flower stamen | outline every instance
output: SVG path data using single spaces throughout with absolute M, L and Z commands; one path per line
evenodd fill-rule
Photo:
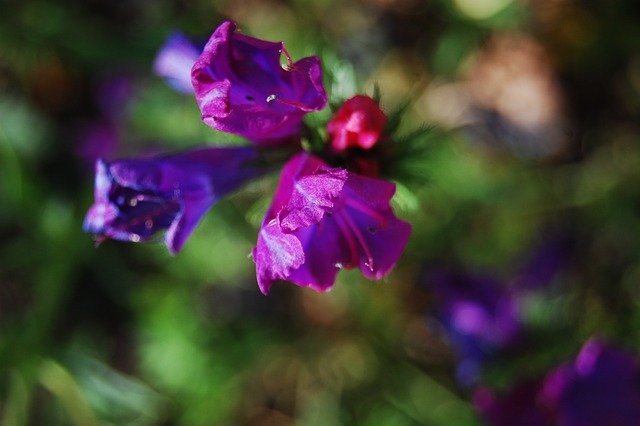
M 376 227 L 370 227 L 367 229 L 371 232 L 375 232 L 384 228 L 387 226 L 387 222 L 384 216 L 382 215 L 374 209 L 363 203 L 357 200 L 352 197 L 346 197 L 346 205 L 366 215 L 375 219 L 380 224 Z
M 341 213 L 336 213 L 338 214 L 333 215 L 347 243 L 350 252 L 351 258 L 350 262 L 346 265 L 342 264 L 338 267 L 347 267 L 345 268 L 355 267 L 358 263 L 358 256 L 356 244 L 353 237 L 349 224 L 343 219 Z

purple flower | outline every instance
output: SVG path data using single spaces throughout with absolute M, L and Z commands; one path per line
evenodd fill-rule
M 399 258 L 408 240 L 412 228 L 408 223 L 396 218 L 389 204 L 395 190 L 395 184 L 350 173 L 342 169 L 331 168 L 319 159 L 307 153 L 300 153 L 291 159 L 284 167 L 273 202 L 264 220 L 253 255 L 256 264 L 258 284 L 263 293 L 267 294 L 274 282 L 279 279 L 290 281 L 301 286 L 308 286 L 317 291 L 326 291 L 332 288 L 338 269 L 359 267 L 365 276 L 372 279 L 378 279 L 389 273 Z
M 483 364 L 496 355 L 512 349 L 518 344 L 523 341 L 522 337 L 527 331 L 521 315 L 527 296 L 549 285 L 563 268 L 571 248 L 571 242 L 569 238 L 554 235 L 545 237 L 528 255 L 518 273 L 506 282 L 485 274 L 439 268 L 428 270 L 425 276 L 428 286 L 434 292 L 437 307 L 437 317 L 456 352 L 458 360 L 457 371 L 457 380 L 466 387 L 472 384 L 479 378 Z
M 628 354 L 593 338 L 586 342 L 575 360 L 564 364 L 548 373 L 543 380 L 528 381 L 517 385 L 504 395 L 497 395 L 487 389 L 477 389 L 474 395 L 474 404 L 491 426 L 531 425 L 540 426 L 636 426 L 640 417 L 640 369 L 635 359 Z
M 237 32 L 235 23 L 226 21 L 214 32 L 192 69 L 192 80 L 196 98 L 205 123 L 216 130 L 236 134 L 263 145 L 280 143 L 284 139 L 297 136 L 305 113 L 322 110 L 328 101 L 322 82 L 321 64 L 318 57 L 306 57 L 293 64 L 282 42 L 269 42 L 250 37 Z M 290 64 L 284 66 L 280 65 L 280 56 L 284 52 Z
M 173 254 L 177 253 L 207 210 L 222 196 L 233 191 L 248 180 L 265 172 L 266 168 L 257 166 L 258 152 L 250 147 L 217 147 L 195 150 L 175 155 L 142 159 L 127 159 L 106 163 L 101 160 L 96 161 L 95 201 L 85 217 L 84 230 L 96 234 L 99 242 L 107 238 L 136 242 L 149 240 L 162 230 L 166 230 L 164 238 L 166 245 Z
M 202 50 L 184 35 L 180 33 L 174 33 L 169 36 L 161 48 L 157 55 L 153 65 L 153 69 L 156 75 L 163 77 L 168 84 L 176 91 L 186 94 L 192 94 L 194 91 L 191 80 L 191 70 Z
M 635 359 L 628 354 L 592 338 L 582 348 L 575 361 L 563 365 L 546 376 L 541 394 L 541 398 L 546 405 L 553 407 L 558 425 L 569 426 L 636 426 L 640 420 L 640 369 Z
M 509 291 L 501 282 L 489 277 L 475 274 L 438 269 L 430 271 L 428 278 L 429 285 L 435 290 L 439 309 L 438 317 L 454 347 L 460 361 L 457 368 L 458 381 L 468 386 L 477 379 L 483 362 L 496 352 L 513 344 L 520 335 L 522 326 L 519 316 L 519 305 L 516 295 Z

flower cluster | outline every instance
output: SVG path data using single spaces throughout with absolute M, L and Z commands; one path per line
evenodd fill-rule
M 320 58 L 313 56 L 293 61 L 281 42 L 263 41 L 237 32 L 235 23 L 224 21 L 201 50 L 179 34 L 171 36 L 157 57 L 153 68 L 179 92 L 194 94 L 204 123 L 216 130 L 244 137 L 250 144 L 240 147 L 210 147 L 173 155 L 106 162 L 99 160 L 96 165 L 95 202 L 86 216 L 84 229 L 97 235 L 98 242 L 108 238 L 131 241 L 150 241 L 162 230 L 166 245 L 173 254 L 178 252 L 205 213 L 217 200 L 246 183 L 270 171 L 273 163 L 265 160 L 266 150 L 286 149 L 290 154 L 282 169 L 278 186 L 259 233 L 253 255 L 259 288 L 265 295 L 277 280 L 286 280 L 321 292 L 332 288 L 338 269 L 359 267 L 366 277 L 376 279 L 388 274 L 400 257 L 411 233 L 411 226 L 396 217 L 390 205 L 396 185 L 378 177 L 378 167 L 344 168 L 344 164 L 358 164 L 353 150 L 369 150 L 388 136 L 384 133 L 387 118 L 374 99 L 359 94 L 345 102 L 326 126 L 327 139 L 322 149 L 311 152 L 302 147 L 305 114 L 324 109 L 329 101 L 323 85 Z M 283 52 L 287 60 L 285 65 L 279 64 Z

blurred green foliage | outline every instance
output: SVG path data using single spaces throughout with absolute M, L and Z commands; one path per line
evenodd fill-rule
M 539 373 L 572 355 L 589 336 L 599 333 L 640 351 L 640 95 L 639 6 L 633 1 L 399 0 L 288 0 L 104 1 L 7 0 L 0 5 L 0 423 L 6 425 L 480 425 L 468 392 L 454 381 L 455 354 L 445 336 L 432 326 L 433 298 L 420 276 L 425 265 L 452 264 L 491 270 L 508 280 L 536 241 L 551 232 L 569 235 L 574 242 L 567 264 L 544 291 L 528 300 L 525 321 L 533 333 L 523 349 L 488 366 L 483 381 L 497 386 L 523 375 Z M 380 282 L 369 282 L 354 271 L 342 271 L 332 292 L 321 294 L 282 283 L 266 297 L 259 294 L 249 253 L 276 182 L 274 175 L 215 205 L 178 257 L 171 257 L 163 245 L 129 245 L 109 240 L 97 248 L 82 230 L 83 217 L 92 200 L 92 170 L 79 153 L 78 128 L 102 116 L 97 95 L 101 83 L 114 76 L 126 76 L 133 88 L 122 112 L 116 156 L 135 155 L 150 149 L 178 150 L 202 144 L 240 143 L 237 139 L 214 132 L 201 122 L 194 99 L 174 93 L 150 71 L 153 58 L 167 34 L 177 29 L 203 41 L 223 19 L 234 19 L 245 33 L 268 40 L 284 40 L 293 58 L 316 54 L 321 56 L 333 105 L 358 92 L 373 93 L 374 84 L 379 85 L 382 105 L 389 112 L 409 101 L 398 134 L 406 135 L 418 127 L 435 125 L 426 155 L 404 165 L 427 177 L 427 183 L 416 186 L 399 178 L 395 210 L 415 227 L 408 249 L 392 274 Z M 449 102 L 427 108 L 437 86 L 451 88 L 449 101 L 479 103 L 487 110 L 487 99 L 459 93 L 494 38 L 510 39 L 517 36 L 529 38 L 544 55 L 559 97 L 561 145 L 549 155 L 520 156 L 513 143 L 541 143 L 540 126 L 515 135 L 489 119 L 482 133 L 464 120 L 452 124 L 437 113 L 449 108 Z M 309 118 L 309 124 L 326 120 L 329 110 Z

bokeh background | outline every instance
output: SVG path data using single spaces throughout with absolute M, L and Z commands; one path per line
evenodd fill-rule
M 634 1 L 582 0 L 133 0 L 4 0 L 0 6 L 0 425 L 483 425 L 473 402 L 474 390 L 481 386 L 499 390 L 524 377 L 536 377 L 574 356 L 586 340 L 596 335 L 638 355 L 640 343 L 640 4 Z M 408 248 L 391 275 L 380 282 L 368 282 L 356 271 L 342 271 L 332 292 L 321 294 L 289 284 L 278 284 L 266 298 L 259 292 L 249 254 L 278 176 L 266 178 L 216 204 L 177 257 L 171 257 L 163 244 L 127 244 L 108 240 L 96 248 L 91 236 L 82 232 L 83 216 L 93 200 L 93 160 L 237 142 L 203 125 L 193 98 L 175 93 L 151 71 L 154 57 L 167 36 L 177 30 L 203 42 L 224 19 L 235 20 L 244 33 L 267 40 L 283 40 L 294 59 L 313 54 L 322 57 L 327 89 L 333 102 L 380 87 L 382 108 L 390 112 L 407 103 L 399 135 L 423 126 L 435 126 L 424 140 L 425 154 L 402 166 L 424 177 L 426 182 L 397 179 L 396 214 L 414 224 Z M 451 309 L 461 297 L 472 307 L 459 319 Z M 518 301 L 508 316 L 500 310 L 505 299 Z

